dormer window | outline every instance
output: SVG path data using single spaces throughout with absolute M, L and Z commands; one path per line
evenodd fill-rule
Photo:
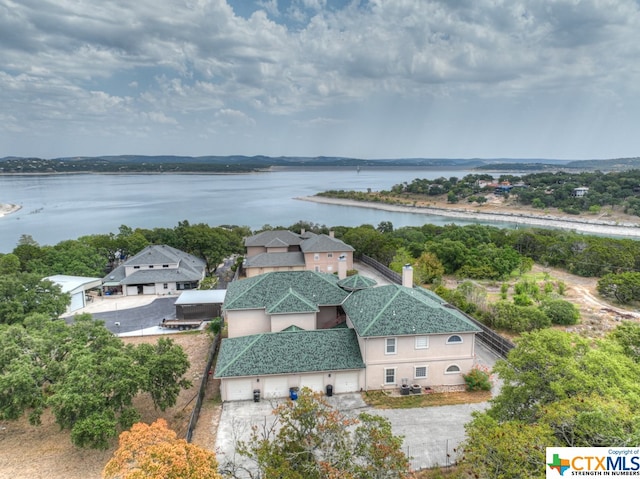
M 140 269 L 140 266 L 133 266 L 133 269 Z
M 149 269 L 153 269 L 154 267 L 154 265 L 149 265 L 148 267 Z
M 168 264 L 164 264 L 163 263 L 162 268 L 169 268 L 169 265 Z

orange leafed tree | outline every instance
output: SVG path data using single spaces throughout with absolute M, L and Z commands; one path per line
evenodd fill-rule
M 221 479 L 215 454 L 177 437 L 175 432 L 169 429 L 164 419 L 159 419 L 152 424 L 137 423 L 128 431 L 121 433 L 118 448 L 103 470 L 103 478 L 108 479 Z

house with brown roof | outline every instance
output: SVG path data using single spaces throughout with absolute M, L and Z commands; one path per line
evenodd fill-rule
M 273 230 L 262 232 L 245 239 L 246 254 L 243 269 L 247 278 L 274 271 L 296 271 L 309 270 L 318 272 L 337 273 L 340 261 L 344 261 L 345 270 L 353 269 L 353 256 L 354 248 L 335 237 L 332 231 L 329 235 L 304 232 L 297 234 L 288 230 Z
M 254 390 L 259 390 L 264 398 L 288 396 L 290 388 L 308 387 L 312 390 L 337 393 L 376 389 L 394 389 L 414 385 L 419 387 L 465 384 L 463 375 L 473 367 L 475 356 L 475 334 L 480 330 L 467 317 L 428 290 L 399 285 L 375 286 L 375 281 L 356 275 L 341 279 L 335 274 L 307 271 L 273 272 L 233 282 L 229 285 L 223 306 L 223 313 L 228 329 L 228 338 L 222 340 L 214 377 L 221 379 L 221 393 L 223 401 L 252 399 Z

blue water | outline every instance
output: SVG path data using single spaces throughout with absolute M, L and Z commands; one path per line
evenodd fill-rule
M 389 212 L 363 208 L 319 204 L 295 199 L 330 189 L 358 190 L 362 191 L 390 189 L 393 185 L 419 178 L 462 177 L 470 172 L 459 170 L 398 169 L 364 169 L 359 172 L 351 169 L 287 169 L 254 174 L 210 175 L 169 174 L 157 175 L 116 175 L 94 174 L 66 175 L 0 176 L 0 203 L 15 203 L 23 206 L 19 212 L 0 218 L 0 252 L 10 252 L 23 234 L 32 236 L 40 245 L 52 244 L 86 235 L 116 232 L 121 224 L 134 228 L 175 227 L 181 220 L 212 225 L 235 225 L 248 226 L 254 230 L 266 225 L 287 227 L 301 220 L 328 226 L 358 226 L 364 224 L 378 225 L 381 221 L 391 221 L 395 227 L 435 224 L 470 224 L 474 222 L 421 214 Z M 508 223 L 495 223 L 500 226 L 513 227 Z

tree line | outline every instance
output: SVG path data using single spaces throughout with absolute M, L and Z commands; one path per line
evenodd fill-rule
M 502 174 L 495 180 L 491 174 L 470 174 L 460 178 L 456 177 L 431 179 L 417 178 L 409 182 L 394 185 L 388 190 L 373 192 L 332 190 L 319 194 L 323 196 L 378 202 L 411 204 L 419 201 L 428 201 L 437 197 L 445 197 L 449 203 L 457 203 L 462 201 L 484 203 L 488 194 L 493 194 L 495 190 L 495 183 L 505 183 L 515 187 L 501 193 L 516 200 L 520 204 L 542 209 L 556 208 L 569 214 L 598 213 L 604 208 L 615 208 L 633 216 L 640 216 L 640 168 L 621 172 L 610 172 L 592 171 L 588 172 L 566 171 L 534 173 L 519 176 L 508 174 Z M 583 195 L 576 195 L 574 189 L 587 186 L 588 192 Z

